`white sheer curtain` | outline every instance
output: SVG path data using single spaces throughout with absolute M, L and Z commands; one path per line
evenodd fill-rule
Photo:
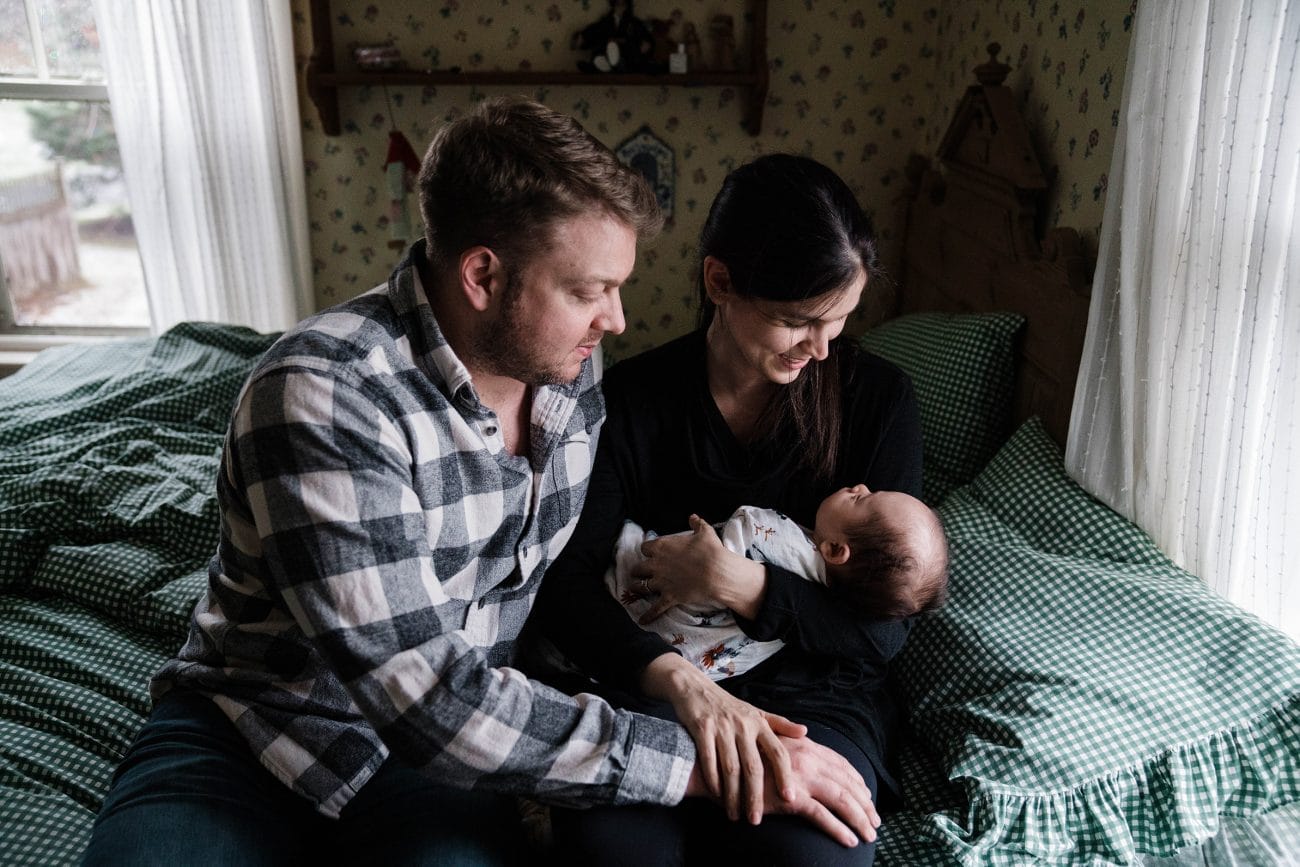
M 1295 221 L 1300 154 L 1300 3 L 1283 0 L 1155 0 L 1138 4 L 1100 247 L 1088 333 L 1067 448 L 1067 466 L 1087 489 L 1147 530 L 1172 558 L 1229 599 L 1300 638 L 1300 242 Z
M 311 279 L 303 169 L 289 4 L 278 0 L 94 0 L 113 113 L 143 261 L 154 331 L 186 319 L 231 322 L 266 331 L 286 328 L 311 310 Z

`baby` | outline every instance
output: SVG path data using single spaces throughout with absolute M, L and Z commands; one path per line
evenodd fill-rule
M 862 484 L 833 493 L 820 503 L 811 532 L 776 511 L 749 506 L 739 507 L 727 521 L 715 526 L 725 546 L 733 552 L 786 569 L 806 579 L 828 585 L 867 616 L 887 619 L 902 618 L 941 606 L 947 594 L 947 542 L 936 513 L 919 500 L 903 492 L 872 492 Z M 646 627 L 662 636 L 715 681 L 746 672 L 781 649 L 782 641 L 759 642 L 747 637 L 727 608 L 679 605 Z M 655 536 L 628 520 L 616 544 L 614 561 L 605 577 L 606 585 L 635 621 L 651 608 L 653 593 L 631 575 L 633 567 L 642 560 L 641 543 Z

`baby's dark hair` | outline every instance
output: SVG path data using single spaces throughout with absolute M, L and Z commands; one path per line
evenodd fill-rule
M 939 608 L 946 602 L 948 578 L 948 547 L 939 516 L 933 509 L 926 509 L 933 524 L 925 529 L 933 535 L 934 545 L 918 547 L 908 537 L 907 529 L 894 522 L 869 519 L 847 529 L 845 540 L 851 550 L 848 561 L 828 570 L 828 579 L 833 590 L 857 609 L 872 616 L 887 619 L 903 618 Z

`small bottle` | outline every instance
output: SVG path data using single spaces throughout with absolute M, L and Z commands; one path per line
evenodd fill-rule
M 686 48 L 685 43 L 677 43 L 677 51 L 669 56 L 669 72 L 675 74 L 686 74 L 688 67 Z

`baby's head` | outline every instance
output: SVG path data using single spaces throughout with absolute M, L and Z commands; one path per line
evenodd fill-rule
M 819 506 L 812 535 L 827 566 L 828 583 L 862 610 L 885 618 L 904 617 L 939 607 L 946 600 L 948 551 L 945 534 L 936 513 L 919 500 L 905 493 L 888 491 L 872 492 L 862 484 L 831 493 Z

